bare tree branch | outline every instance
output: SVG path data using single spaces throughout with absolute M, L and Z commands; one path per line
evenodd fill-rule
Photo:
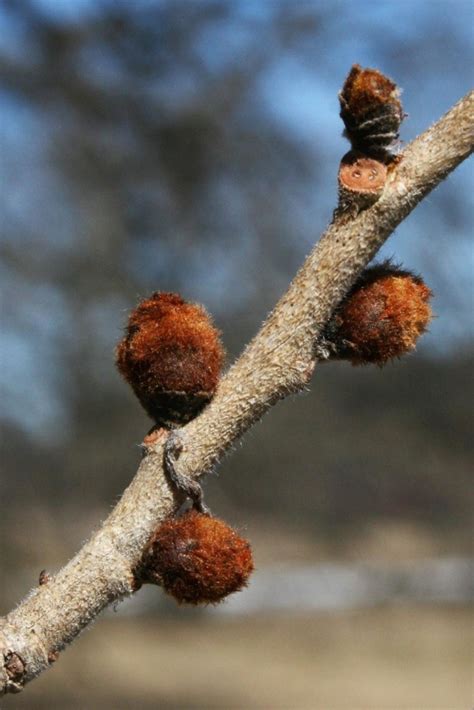
M 278 400 L 305 387 L 311 377 L 317 358 L 319 336 L 335 308 L 366 265 L 395 228 L 430 191 L 473 151 L 472 116 L 474 96 L 471 92 L 432 127 L 409 145 L 389 171 L 382 197 L 371 207 L 354 215 L 339 212 L 260 331 L 221 382 L 215 398 L 202 415 L 180 430 L 183 450 L 177 464 L 181 474 L 197 478 L 207 472 L 244 432 Z M 95 535 L 60 572 L 32 591 L 19 606 L 0 622 L 0 647 L 4 661 L 0 668 L 1 692 L 16 692 L 47 668 L 62 650 L 108 605 L 135 592 L 134 570 L 151 535 L 161 521 L 177 509 L 183 500 L 171 489 L 163 468 L 163 449 L 166 433 L 143 460 L 134 479 L 109 517 Z

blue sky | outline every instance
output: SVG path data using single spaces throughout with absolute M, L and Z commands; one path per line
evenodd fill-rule
M 441 115 L 472 85 L 474 3 L 461 0 L 404 0 L 397 2 L 299 2 L 296 6 L 304 22 L 305 12 L 316 8 L 323 26 L 316 40 L 309 31 L 297 48 L 282 52 L 261 76 L 252 100 L 257 101 L 262 118 L 281 126 L 321 161 L 315 186 L 308 184 L 303 195 L 295 193 L 295 201 L 309 201 L 299 212 L 297 229 L 288 237 L 300 262 L 330 219 L 335 201 L 337 164 L 348 147 L 342 136 L 337 93 L 352 63 L 380 68 L 403 87 L 403 101 L 408 114 L 400 135 L 406 143 Z M 21 238 L 40 266 L 43 245 L 47 242 L 48 252 L 74 255 L 81 233 L 80 212 L 51 164 L 48 152 L 54 140 L 57 120 L 47 111 L 22 101 L 10 91 L 0 91 L 2 157 L 0 176 L 4 187 L 0 215 L 3 245 Z M 472 334 L 469 323 L 473 304 L 474 251 L 472 245 L 473 169 L 467 161 L 404 222 L 382 252 L 425 274 L 440 294 L 434 305 L 438 316 L 420 349 L 426 352 L 443 354 L 466 345 Z M 60 361 L 51 344 L 66 320 L 61 293 L 38 281 L 23 282 L 8 265 L 0 265 L 3 286 L 1 362 L 4 405 L 12 419 L 24 424 L 24 408 L 33 413 L 29 426 L 38 433 L 50 431 L 63 414 L 61 392 Z M 192 296 L 223 317 L 241 306 L 238 288 L 258 246 L 255 235 L 244 227 L 239 245 L 218 244 L 204 257 L 198 246 L 188 254 Z M 278 9 L 279 2 L 247 2 L 234 2 L 234 21 L 230 23 L 215 21 L 196 41 L 196 47 L 211 73 L 243 60 L 249 46 L 255 45 L 255 27 L 264 27 L 267 17 Z M 37 0 L 37 4 L 66 24 L 98 10 L 99 4 L 90 0 Z M 26 36 L 0 7 L 0 52 L 17 57 L 24 51 Z M 29 313 L 12 326 L 8 316 L 9 301 L 19 289 L 30 292 Z M 238 198 L 222 185 L 218 210 L 228 211 L 229 221 L 240 219 Z M 121 318 L 125 303 L 99 305 L 90 320 L 99 323 L 116 307 Z M 112 349 L 118 328 L 105 333 L 104 353 Z M 149 1 L 129 3 L 130 7 L 167 4 Z M 145 253 L 137 269 L 145 271 L 150 260 Z M 169 100 L 180 101 L 179 86 L 175 86 Z M 252 307 L 252 289 L 250 284 L 245 295 Z M 183 96 L 191 89 L 185 82 L 181 89 Z M 177 258 L 171 249 L 166 258 Z M 442 297 L 448 283 L 449 297 Z M 249 32 L 249 17 L 254 24 Z

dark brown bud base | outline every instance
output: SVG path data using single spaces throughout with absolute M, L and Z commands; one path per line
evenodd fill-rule
M 241 590 L 246 585 L 253 568 L 252 554 L 249 542 L 242 538 L 224 522 L 216 518 L 190 510 L 180 517 L 166 520 L 157 530 L 151 539 L 136 575 L 138 583 L 153 583 L 161 586 L 180 603 L 201 604 L 218 603 L 231 593 Z
M 219 379 L 224 358 L 224 352 L 218 332 L 205 310 L 199 305 L 188 303 L 177 294 L 156 292 L 140 303 L 130 314 L 125 336 L 118 346 L 116 353 L 116 363 L 119 371 L 132 388 L 145 410 L 158 425 L 169 428 L 187 423 L 198 414 L 213 396 Z
M 368 268 L 364 271 L 340 305 L 325 329 L 324 342 L 328 347 L 329 357 L 333 359 L 346 359 L 357 365 L 373 363 L 381 366 L 391 359 L 401 356 L 415 348 L 417 340 L 426 329 L 432 317 L 432 313 L 429 303 L 432 294 L 421 278 L 388 262 L 385 262 Z
M 356 151 L 351 151 L 342 158 L 338 175 L 339 189 L 339 209 L 346 210 L 353 207 L 359 210 L 367 208 L 376 202 L 382 193 L 387 175 L 387 168 L 384 163 L 369 157 Z
M 376 153 L 390 148 L 398 138 L 400 125 L 404 117 L 402 105 L 399 99 L 400 92 L 396 84 L 376 69 L 365 69 L 356 63 L 352 68 L 339 95 L 341 109 L 340 113 L 345 125 L 345 134 L 351 143 L 353 148 L 368 153 Z

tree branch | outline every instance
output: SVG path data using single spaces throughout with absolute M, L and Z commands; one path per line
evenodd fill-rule
M 334 310 L 364 268 L 395 228 L 430 191 L 473 151 L 474 138 L 471 124 L 474 96 L 472 92 L 458 102 L 443 118 L 409 145 L 389 169 L 386 184 L 380 198 L 372 207 L 356 214 L 336 211 L 334 219 L 257 335 L 220 383 L 215 398 L 203 413 L 180 431 L 184 448 L 177 465 L 181 473 L 196 478 L 208 471 L 242 434 L 278 400 L 306 387 L 316 363 L 318 338 Z M 103 526 L 64 568 L 44 584 L 34 589 L 20 605 L 0 622 L 0 647 L 4 661 L 0 669 L 0 692 L 16 692 L 47 668 L 62 650 L 108 605 L 135 592 L 134 570 L 151 535 L 162 520 L 177 510 L 183 500 L 170 487 L 163 468 L 164 433 L 143 460 L 134 479 Z

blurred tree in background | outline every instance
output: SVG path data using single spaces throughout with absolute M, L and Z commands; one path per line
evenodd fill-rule
M 358 2 L 116 1 L 3 0 L 0 6 L 0 96 L 2 115 L 1 273 L 2 277 L 2 496 L 9 501 L 3 525 L 27 526 L 28 505 L 65 512 L 83 506 L 108 506 L 131 478 L 139 458 L 137 445 L 150 425 L 113 368 L 113 351 L 128 309 L 152 290 L 172 290 L 205 304 L 213 312 L 232 358 L 251 337 L 330 218 L 336 200 L 336 167 L 346 147 L 338 114 L 337 91 L 352 62 L 379 67 L 401 84 L 409 117 L 401 134 L 407 141 L 451 106 L 468 88 L 472 5 L 431 2 L 400 3 L 396 19 L 385 3 L 373 3 L 363 15 Z M 276 408 L 221 468 L 222 476 L 208 484 L 210 504 L 241 521 L 252 515 L 268 515 L 338 537 L 349 527 L 390 516 L 467 530 L 471 503 L 468 484 L 471 426 L 465 402 L 473 351 L 467 325 L 472 306 L 469 235 L 471 173 L 465 164 L 403 225 L 383 253 L 402 257 L 407 267 L 420 270 L 437 295 L 433 306 L 440 317 L 417 355 L 379 371 L 332 364 L 318 368 L 311 394 Z

